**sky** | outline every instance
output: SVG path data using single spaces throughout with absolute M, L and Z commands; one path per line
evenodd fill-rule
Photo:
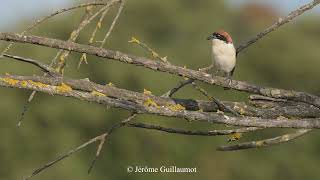
M 1 0 L 0 13 L 0 31 L 7 31 L 11 29 L 16 24 L 20 21 L 23 20 L 35 20 L 43 15 L 45 15 L 55 11 L 67 5 L 71 5 L 72 1 L 80 1 L 78 0 Z
M 35 20 L 40 17 L 56 10 L 63 7 L 71 6 L 72 2 L 80 2 L 80 0 L 20 0 L 1 0 L 0 13 L 0 31 L 8 31 L 11 29 L 13 29 L 15 24 L 22 20 Z M 226 3 L 232 7 L 237 8 L 241 7 L 247 3 L 260 3 L 269 5 L 280 11 L 281 14 L 288 14 L 292 10 L 302 5 L 312 1 L 313 0 L 225 0 Z M 320 8 L 316 6 L 314 12 L 320 13 Z

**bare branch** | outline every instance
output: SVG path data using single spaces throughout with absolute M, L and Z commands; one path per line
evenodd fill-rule
M 88 92 L 96 91 L 102 93 L 106 94 L 110 97 L 122 99 L 133 102 L 136 102 L 141 104 L 145 102 L 149 99 L 151 99 L 159 106 L 172 106 L 179 105 L 183 106 L 186 110 L 195 111 L 200 110 L 204 112 L 215 112 L 218 108 L 216 104 L 212 102 L 206 101 L 186 99 L 171 98 L 167 98 L 159 97 L 152 95 L 148 95 L 141 93 L 126 90 L 111 86 L 107 86 L 96 84 L 85 79 L 79 80 L 75 80 L 66 78 L 62 79 L 58 79 L 45 77 L 33 76 L 0 76 L 0 78 L 8 78 L 16 82 L 15 86 L 19 88 L 25 88 L 17 82 L 22 82 L 30 80 L 36 82 L 40 82 L 43 84 L 59 85 L 63 82 L 67 84 L 72 87 L 72 89 Z M 266 118 L 277 118 L 278 116 L 307 118 L 316 117 L 320 116 L 320 111 L 318 108 L 302 103 L 298 103 L 288 102 L 279 104 L 275 103 L 270 104 L 266 107 L 262 107 L 260 108 L 251 106 L 247 104 L 238 102 L 230 102 L 224 101 L 223 103 L 237 111 L 239 114 L 249 116 L 254 116 Z
M 95 158 L 92 162 L 88 171 L 88 173 L 90 172 L 92 168 L 102 149 L 102 147 L 107 137 L 111 135 L 115 130 L 123 126 L 135 117 L 135 115 L 131 115 L 131 116 L 125 119 L 111 127 L 109 130 L 102 134 L 93 138 L 77 147 L 72 149 L 66 153 L 59 156 L 52 161 L 47 163 L 33 171 L 31 175 L 30 175 L 23 179 L 25 180 L 29 179 L 38 174 L 57 163 L 64 159 L 69 157 L 80 150 L 95 142 L 100 141 Z
M 57 11 L 37 21 L 20 34 L 6 33 L 0 33 L 0 40 L 12 42 L 0 55 L 6 57 L 31 64 L 36 66 L 46 73 L 43 77 L 37 76 L 22 76 L 10 75 L 0 76 L 0 87 L 6 87 L 33 90 L 21 117 L 37 91 L 53 95 L 65 96 L 84 101 L 98 103 L 109 107 L 125 109 L 133 113 L 128 118 L 115 124 L 104 133 L 61 155 L 52 161 L 35 170 L 26 179 L 31 178 L 60 161 L 72 155 L 76 152 L 95 142 L 99 142 L 94 159 L 90 165 L 88 173 L 91 171 L 102 150 L 104 144 L 111 133 L 124 126 L 154 130 L 170 133 L 186 135 L 212 136 L 251 132 L 265 128 L 298 128 L 297 132 L 263 140 L 247 142 L 229 146 L 221 146 L 217 150 L 226 151 L 265 147 L 290 141 L 308 133 L 313 129 L 320 129 L 320 97 L 303 92 L 264 87 L 241 81 L 232 80 L 231 84 L 228 78 L 214 76 L 202 71 L 197 71 L 174 65 L 168 62 L 166 57 L 161 57 L 150 47 L 134 38 L 132 41 L 142 46 L 152 53 L 159 61 L 102 48 L 113 30 L 125 5 L 126 0 L 108 0 L 107 2 L 97 1 L 92 3 L 88 3 Z M 87 54 L 147 68 L 155 71 L 164 72 L 184 77 L 186 80 L 162 96 L 157 96 L 147 93 L 141 93 L 106 85 L 97 84 L 87 79 L 71 79 L 63 77 L 63 70 L 70 52 L 83 53 L 84 58 Z M 26 36 L 25 34 L 35 27 L 53 16 L 81 7 L 96 6 L 104 5 L 94 13 L 86 12 L 77 28 L 72 31 L 70 38 L 66 41 L 35 36 Z M 167 117 L 175 117 L 186 120 L 245 127 L 240 129 L 204 131 L 177 129 L 148 124 L 129 122 L 139 114 L 149 114 Z M 5 54 L 11 47 L 14 42 L 26 43 L 60 49 L 51 65 L 49 66 L 36 60 Z M 195 83 L 196 80 L 209 84 L 254 94 L 250 96 L 249 104 L 237 102 L 219 101 Z M 315 0 L 292 12 L 286 17 L 282 18 L 247 42 L 237 47 L 237 54 L 241 52 L 246 48 L 290 21 L 319 4 L 320 0 Z M 110 7 L 117 3 L 121 3 L 115 16 L 99 47 L 91 46 L 97 31 Z M 211 101 L 204 101 L 189 99 L 170 98 L 173 94 L 186 85 L 191 84 Z M 89 41 L 89 45 L 75 43 L 81 32 L 91 21 L 101 13 L 100 19 Z M 230 117 L 222 113 L 213 113 L 219 109 L 226 112 L 231 112 L 234 116 Z M 46 77 L 47 73 L 53 77 Z M 50 67 L 55 65 L 56 70 Z
M 289 15 L 283 18 L 279 18 L 275 23 L 263 31 L 258 34 L 254 37 L 248 41 L 240 45 L 237 49 L 237 54 L 249 46 L 265 36 L 271 32 L 274 31 L 283 25 L 287 23 L 292 21 L 295 18 L 307 11 L 311 9 L 320 3 L 320 1 L 319 0 L 315 0 L 311 2 L 302 6 L 296 10 L 292 11 Z
M 71 41 L 75 41 L 78 37 L 80 33 L 83 29 L 85 27 L 98 15 L 103 11 L 105 11 L 109 9 L 109 7 L 113 5 L 119 1 L 120 0 L 111 0 L 106 3 L 104 7 L 102 7 L 99 11 L 94 14 L 91 15 L 89 11 L 87 10 L 84 15 L 83 18 L 76 29 L 72 31 L 68 40 L 68 42 Z M 63 74 L 64 67 L 66 63 L 66 60 L 69 55 L 70 51 L 67 51 L 59 50 L 56 55 L 52 60 L 50 66 L 50 67 L 56 64 L 56 60 L 60 55 L 60 59 L 56 68 L 58 73 Z M 26 103 L 23 108 L 21 115 L 18 122 L 18 126 L 20 126 L 24 117 L 24 116 L 28 109 L 29 105 L 33 99 L 36 93 L 34 90 L 29 96 L 29 97 Z M 9 49 L 12 44 L 11 44 L 6 48 L 5 52 Z M 23 34 L 31 29 L 28 29 L 21 34 Z M 42 21 L 37 22 L 40 23 L 47 19 L 45 18 Z M 53 16 L 47 16 L 48 18 Z M 34 26 L 31 26 L 32 29 Z M 46 76 L 46 74 L 43 75 Z
M 96 152 L 96 156 L 95 157 L 91 163 L 90 167 L 89 165 L 88 173 L 90 173 L 95 163 L 99 156 L 105 142 L 107 137 L 108 136 L 116 130 L 124 126 L 130 121 L 135 118 L 137 114 L 134 113 L 132 114 L 127 118 L 121 121 L 121 122 L 114 125 L 105 133 L 101 135 L 100 144 L 99 144 Z
M 287 134 L 273 138 L 263 140 L 247 142 L 234 145 L 222 146 L 218 147 L 217 150 L 222 151 L 230 151 L 247 149 L 254 148 L 268 147 L 270 146 L 279 144 L 287 142 L 293 140 L 306 134 L 312 130 L 310 129 L 300 129 L 302 130 L 297 130 L 295 133 Z
M 173 88 L 168 91 L 163 95 L 161 96 L 166 97 L 170 97 L 178 91 L 183 87 L 193 82 L 195 80 L 189 79 L 187 80 L 178 82 L 180 83 L 178 84 Z
M 221 101 L 214 97 L 210 95 L 209 94 L 209 93 L 199 86 L 194 82 L 192 82 L 193 87 L 197 90 L 199 91 L 211 101 L 212 101 L 217 104 L 218 107 L 220 111 L 227 112 L 229 112 L 236 116 L 240 116 L 236 111 L 231 108 L 230 108 L 221 102 Z
M 115 3 L 119 1 L 120 0 L 111 0 L 113 1 L 109 1 L 107 5 L 106 5 L 100 9 L 95 13 L 92 15 L 91 15 L 88 13 L 86 13 L 83 19 L 76 29 L 71 32 L 70 37 L 67 42 L 75 42 L 78 37 L 79 36 L 81 31 L 94 19 L 100 14 L 107 10 L 108 9 Z M 60 50 L 57 55 L 54 59 L 53 61 L 54 63 L 61 52 L 62 54 L 58 62 L 57 64 L 57 68 L 60 73 L 63 73 L 63 70 L 66 63 L 66 58 L 69 56 L 70 52 L 69 50 L 66 50 L 62 53 L 61 50 Z
M 168 133 L 172 133 L 186 135 L 206 136 L 211 136 L 226 135 L 230 135 L 236 133 L 244 133 L 258 130 L 261 128 L 251 127 L 241 128 L 237 129 L 225 130 L 220 130 L 202 131 L 196 131 L 186 130 L 171 128 L 164 127 L 156 125 L 153 125 L 141 123 L 127 123 L 126 126 L 131 127 L 147 129 L 160 131 Z
M 63 13 L 66 12 L 76 9 L 91 6 L 100 6 L 105 5 L 110 2 L 95 1 L 97 2 L 91 2 L 82 4 L 67 8 L 65 8 L 55 11 L 55 12 L 40 19 L 35 21 L 33 24 L 28 27 L 22 32 L 20 33 L 23 35 L 31 31 L 31 30 L 45 21 L 55 16 Z M 13 45 L 13 43 L 10 43 L 1 54 L 6 53 Z M 117 0 L 119 1 L 121 0 Z
M 126 1 L 125 0 L 121 0 L 121 3 L 117 13 L 109 29 L 101 43 L 100 47 L 103 47 L 106 42 L 107 39 L 110 35 L 120 15 L 124 7 Z
M 71 97 L 82 100 L 103 104 L 107 106 L 124 109 L 142 114 L 152 114 L 161 116 L 182 118 L 191 121 L 195 121 L 215 123 L 219 123 L 237 126 L 272 128 L 270 127 L 287 128 L 306 128 L 304 129 L 320 128 L 320 118 L 294 120 L 284 119 L 265 119 L 253 117 L 230 117 L 220 114 L 186 110 L 173 108 L 172 105 L 168 104 L 160 106 L 155 103 L 152 98 L 160 100 L 165 100 L 174 101 L 172 100 L 149 95 L 146 95 L 128 91 L 100 85 L 93 83 L 87 80 L 76 80 L 68 79 L 30 76 L 32 77 L 22 76 L 16 76 L 0 76 L 0 86 L 7 87 L 21 88 L 39 91 L 50 94 Z M 114 95 L 118 94 L 121 98 L 117 99 L 109 95 L 113 93 Z M 125 100 L 125 98 L 132 99 L 135 101 Z M 149 105 L 146 102 L 154 102 Z M 140 97 L 138 98 L 131 98 L 133 97 Z M 142 100 L 146 98 L 146 101 Z
M 6 57 L 17 60 L 23 62 L 29 63 L 36 66 L 37 67 L 38 67 L 43 71 L 46 73 L 50 74 L 52 76 L 62 76 L 59 74 L 53 69 L 51 67 L 36 60 L 31 59 L 27 58 L 25 58 L 18 56 L 11 55 L 7 54 L 3 54 L 4 57 Z
M 263 95 L 269 97 L 292 100 L 293 101 L 304 102 L 315 106 L 320 107 L 320 97 L 307 93 L 281 89 L 262 87 L 256 85 L 250 84 L 246 82 L 233 80 L 232 80 L 231 84 L 227 78 L 216 76 L 212 76 L 208 74 L 201 72 L 189 69 L 158 61 L 154 61 L 143 57 L 139 57 L 132 55 L 126 54 L 118 51 L 114 51 L 106 49 L 70 42 L 63 41 L 54 39 L 35 36 L 23 36 L 18 34 L 8 33 L 0 33 L 0 40 L 11 41 L 34 44 L 55 48 L 61 49 L 94 55 L 100 57 L 107 58 L 115 60 L 126 63 L 133 64 L 139 66 L 143 66 L 150 69 L 163 72 L 167 72 L 173 74 L 178 75 L 192 79 L 201 81 L 206 83 L 220 86 L 240 91 L 257 94 Z

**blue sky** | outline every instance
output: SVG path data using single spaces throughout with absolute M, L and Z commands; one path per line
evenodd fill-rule
M 36 20 L 41 15 L 48 14 L 48 12 L 52 12 L 62 7 L 72 3 L 72 1 L 74 1 L 78 1 L 76 0 L 69 1 L 71 0 L 1 0 L 0 13 L 0 31 L 5 31 L 10 29 L 18 22 L 22 20 Z
M 48 12 L 52 12 L 62 7 L 70 5 L 74 2 L 80 2 L 80 0 L 1 0 L 0 13 L 0 31 L 7 31 L 13 28 L 16 23 L 22 20 L 34 20 L 38 18 L 42 15 L 48 14 Z M 254 2 L 258 3 L 267 4 L 274 7 L 274 8 L 279 10 L 282 14 L 286 14 L 292 10 L 302 5 L 312 1 L 313 0 L 225 0 L 227 4 L 235 8 L 240 7 L 245 4 Z M 317 6 L 313 12 L 320 12 L 320 8 Z

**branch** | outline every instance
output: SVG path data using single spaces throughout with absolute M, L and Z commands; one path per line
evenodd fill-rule
M 320 3 L 320 1 L 319 0 L 315 0 L 311 2 L 302 6 L 296 10 L 292 11 L 289 15 L 283 18 L 279 18 L 275 23 L 263 31 L 258 34 L 254 37 L 248 41 L 240 45 L 237 49 L 237 54 L 249 46 L 273 31 L 274 31 L 280 27 L 281 26 L 287 23 L 292 21 L 295 18 L 307 11 L 311 9 Z
M 97 11 L 97 12 L 92 15 L 91 14 L 86 12 L 83 19 L 75 30 L 73 30 L 67 42 L 75 42 L 76 40 L 79 36 L 81 31 L 94 19 L 100 14 L 107 10 L 108 9 L 115 3 L 119 1 L 120 0 L 112 0 L 103 7 Z M 54 64 L 55 62 L 59 55 L 60 55 L 60 58 L 57 64 L 57 68 L 60 73 L 63 74 L 63 71 L 66 64 L 66 59 L 69 55 L 70 54 L 70 50 L 65 50 L 62 54 L 62 50 L 60 50 L 57 54 L 53 61 Z
M 243 128 L 227 130 L 220 130 L 202 131 L 194 131 L 186 130 L 171 128 L 164 127 L 156 125 L 153 125 L 141 123 L 129 123 L 125 125 L 128 127 L 141 128 L 145 129 L 154 130 L 160 131 L 168 133 L 172 133 L 186 135 L 206 136 L 211 136 L 226 135 L 230 135 L 236 133 L 244 133 L 258 130 L 261 128 L 251 127 Z
M 138 66 L 142 66 L 156 71 L 165 72 L 189 78 L 190 79 L 198 80 L 209 84 L 216 85 L 240 91 L 251 93 L 258 94 L 269 97 L 285 99 L 311 104 L 317 107 L 320 107 L 320 98 L 314 95 L 302 92 L 281 89 L 262 87 L 256 85 L 241 81 L 232 80 L 231 84 L 227 78 L 216 76 L 212 76 L 206 73 L 193 70 L 158 61 L 154 61 L 143 57 L 139 57 L 132 55 L 127 54 L 117 51 L 110 50 L 76 43 L 63 41 L 55 39 L 41 37 L 35 36 L 23 36 L 18 34 L 8 33 L 0 33 L 0 40 L 11 41 L 33 44 L 72 51 L 94 55 L 100 57 L 107 58 L 119 61 L 125 63 L 133 64 Z
M 227 106 L 222 102 L 216 98 L 210 95 L 209 94 L 209 93 L 199 86 L 194 82 L 192 82 L 193 87 L 205 96 L 211 101 L 217 104 L 219 110 L 223 112 L 229 112 L 235 116 L 240 116 L 238 112 L 237 112 L 231 108 Z
M 162 97 L 170 97 L 178 91 L 183 87 L 193 82 L 194 82 L 194 80 L 188 79 L 189 80 L 181 81 L 173 88 L 168 91 L 164 94 L 163 93 Z
M 287 142 L 293 140 L 306 134 L 312 130 L 310 129 L 302 129 L 295 132 L 296 133 L 287 134 L 280 136 L 274 138 L 257 141 L 254 141 L 242 143 L 234 145 L 226 146 L 221 146 L 217 148 L 217 150 L 222 151 L 230 151 L 247 149 L 254 148 L 268 147 L 270 146 L 279 144 Z
M 62 76 L 53 69 L 51 67 L 36 60 L 31 59 L 27 58 L 25 58 L 18 56 L 11 55 L 7 54 L 3 54 L 4 57 L 6 57 L 17 60 L 23 62 L 29 63 L 36 66 L 37 67 L 38 67 L 43 71 L 46 73 L 50 74 L 52 76 Z
M 39 85 L 43 84 L 46 85 L 59 86 L 63 82 L 68 85 L 74 90 L 80 90 L 86 92 L 97 92 L 101 93 L 101 95 L 125 100 L 142 104 L 149 100 L 151 100 L 156 104 L 161 107 L 169 107 L 173 110 L 176 105 L 181 105 L 187 110 L 193 111 L 214 112 L 218 110 L 217 106 L 214 102 L 188 99 L 167 98 L 135 92 L 111 86 L 100 85 L 89 81 L 85 79 L 77 80 L 65 78 L 54 78 L 34 76 L 18 76 L 8 75 L 6 76 L 0 76 L 0 78 L 10 80 L 11 84 L 5 83 L 1 84 L 5 86 L 23 88 L 27 88 L 23 82 L 39 82 Z M 314 117 L 320 117 L 320 111 L 318 108 L 302 103 L 283 103 L 272 103 L 260 108 L 251 106 L 247 104 L 238 102 L 233 102 L 223 101 L 223 103 L 230 107 L 242 115 L 250 116 L 254 116 L 266 118 L 276 118 L 280 116 L 291 117 L 309 118 Z M 49 92 L 50 95 L 55 92 Z M 11 82 L 15 82 L 14 84 Z
M 55 95 L 59 95 L 97 103 L 112 107 L 124 109 L 142 114 L 152 114 L 161 116 L 182 118 L 191 121 L 198 121 L 203 122 L 218 123 L 237 126 L 248 126 L 268 128 L 274 127 L 283 128 L 306 128 L 304 129 L 320 128 L 320 118 L 308 119 L 308 118 L 296 120 L 282 119 L 283 120 L 275 119 L 264 119 L 253 117 L 229 117 L 223 114 L 183 110 L 183 108 L 177 108 L 172 104 L 160 106 L 155 103 L 152 98 L 160 100 L 166 100 L 163 98 L 154 96 L 146 95 L 143 96 L 138 93 L 95 84 L 87 80 L 76 80 L 59 78 L 39 77 L 33 76 L 29 77 L 25 76 L 0 76 L 0 86 L 7 87 L 21 88 L 33 90 Z M 117 94 L 122 98 L 118 99 L 108 95 L 112 93 Z M 124 98 L 131 98 L 135 100 L 135 103 Z M 148 100 L 143 101 L 144 97 Z M 170 99 L 166 99 L 167 100 L 174 101 Z
M 117 13 L 115 17 L 112 22 L 111 27 L 110 25 L 109 29 L 101 43 L 100 47 L 103 47 L 107 39 L 110 35 L 120 15 L 124 7 L 126 1 L 125 0 L 121 0 L 121 3 Z
M 83 29 L 85 27 L 98 15 L 103 11 L 106 12 L 109 8 L 111 6 L 120 1 L 118 0 L 111 0 L 107 2 L 106 2 L 104 7 L 103 7 L 94 14 L 91 14 L 87 9 L 81 21 L 77 27 L 77 28 L 73 30 L 69 37 L 68 41 L 76 41 L 80 33 Z M 60 55 L 59 63 L 58 61 L 58 66 L 56 67 L 57 71 L 59 74 L 63 74 L 64 67 L 66 64 L 66 60 L 69 55 L 70 52 L 68 51 L 59 50 L 56 55 L 51 61 L 50 67 L 56 65 L 56 61 Z M 34 90 L 29 96 L 29 97 L 26 103 L 23 107 L 18 123 L 18 127 L 21 125 L 23 118 L 29 107 L 29 105 L 33 99 L 36 93 Z M 28 28 L 24 31 L 21 33 L 23 34 L 27 32 L 37 25 L 49 18 L 53 16 L 47 16 L 40 21 L 36 23 L 32 26 Z M 2 52 L 2 54 L 7 51 L 9 50 L 12 45 L 12 43 L 10 43 L 8 47 Z M 46 76 L 46 74 L 43 75 Z
M 111 127 L 109 130 L 102 134 L 93 138 L 77 147 L 72 149 L 66 153 L 59 156 L 52 161 L 47 163 L 33 171 L 30 175 L 23 179 L 25 180 L 29 179 L 38 174 L 57 163 L 66 158 L 69 157 L 80 150 L 95 142 L 99 141 L 103 142 L 103 143 L 99 145 L 99 147 L 97 151 L 96 157 L 98 157 L 101 150 L 102 146 L 105 141 L 106 137 L 107 137 L 117 129 L 125 125 L 125 123 L 129 122 L 135 116 L 130 116 L 130 117 L 125 119 Z M 91 170 L 93 164 L 95 160 L 94 158 L 89 170 Z
M 20 33 L 23 35 L 31 31 L 31 30 L 45 21 L 55 16 L 63 13 L 66 12 L 76 9 L 91 6 L 99 6 L 106 5 L 110 2 L 103 2 L 97 1 L 95 2 L 91 2 L 82 4 L 67 8 L 64 8 L 56 11 L 51 14 L 48 15 L 38 20 L 37 20 L 32 24 L 28 27 L 22 32 Z M 13 43 L 10 43 L 1 54 L 6 53 L 13 45 Z M 119 1 L 121 0 L 117 0 Z

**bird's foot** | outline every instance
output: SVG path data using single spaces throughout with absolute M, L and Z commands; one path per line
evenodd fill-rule
M 232 84 L 232 80 L 231 77 L 227 77 L 227 82 L 228 80 L 227 84 L 229 87 L 224 87 L 224 90 L 230 90 L 230 88 L 229 88 Z

